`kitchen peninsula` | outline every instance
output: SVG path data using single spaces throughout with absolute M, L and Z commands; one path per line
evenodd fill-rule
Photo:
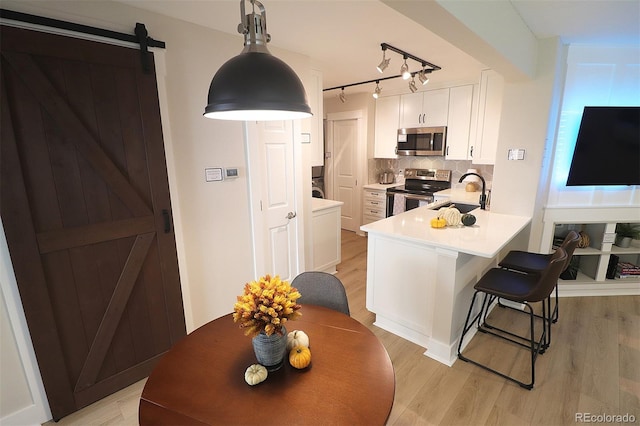
M 457 354 L 457 344 L 476 282 L 489 268 L 495 267 L 509 249 L 526 249 L 528 235 L 524 231 L 532 220 L 528 217 L 499 214 L 477 208 L 471 212 L 477 219 L 476 225 L 468 227 L 449 227 L 438 229 L 430 228 L 430 221 L 438 212 L 429 208 L 443 203 L 439 202 L 362 226 L 361 230 L 368 233 L 366 308 L 376 315 L 375 325 L 426 348 L 426 355 L 449 366 L 455 362 Z

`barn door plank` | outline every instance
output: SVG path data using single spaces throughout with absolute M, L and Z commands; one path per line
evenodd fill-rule
M 68 104 L 46 77 L 29 55 L 12 52 L 3 52 L 2 55 L 25 84 L 32 89 L 32 93 L 46 110 L 59 124 L 59 128 L 67 139 L 74 143 L 76 147 L 111 187 L 118 196 L 136 216 L 148 215 L 152 213 L 148 205 L 133 189 L 126 178 L 117 167 L 106 155 L 93 135 L 70 108 Z
M 76 392 L 95 384 L 98 374 L 124 311 L 143 264 L 155 235 L 154 231 L 143 235 L 138 235 L 132 248 L 108 307 L 95 337 L 92 343 L 91 348 L 83 366 L 75 387 Z
M 37 237 L 40 253 L 44 254 L 56 251 L 124 238 L 155 231 L 155 223 L 153 215 L 145 217 L 140 217 L 71 228 L 66 228 L 37 233 Z
M 60 411 L 67 410 L 75 405 L 72 390 L 67 379 L 68 373 L 52 306 L 47 290 L 47 281 L 40 260 L 35 232 L 28 199 L 26 195 L 24 178 L 18 154 L 17 146 L 6 89 L 6 81 L 2 67 L 0 67 L 0 95 L 1 99 L 0 110 L 1 117 L 0 138 L 0 211 L 7 242 L 11 241 L 11 258 L 19 257 L 22 261 L 13 263 L 15 276 L 30 284 L 26 286 L 19 286 L 19 292 L 23 303 L 26 319 L 30 323 L 50 324 L 49 338 L 41 342 L 42 352 L 35 352 L 41 372 L 46 392 L 61 396 L 54 401 L 50 401 L 51 411 Z

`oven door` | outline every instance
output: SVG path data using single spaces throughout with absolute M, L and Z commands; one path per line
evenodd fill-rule
M 387 206 L 386 217 L 390 217 L 421 206 L 433 202 L 434 198 L 432 194 L 417 194 L 397 192 L 391 192 L 387 191 Z

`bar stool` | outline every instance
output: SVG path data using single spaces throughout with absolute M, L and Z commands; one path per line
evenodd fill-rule
M 566 263 L 567 255 L 563 248 L 558 248 L 553 254 L 546 268 L 540 274 L 526 274 L 502 268 L 491 268 L 474 286 L 475 291 L 468 312 L 458 346 L 458 358 L 464 361 L 472 363 L 482 368 L 518 384 L 525 389 L 532 390 L 535 379 L 535 364 L 538 354 L 543 354 L 550 342 L 551 322 L 550 296 Z M 475 324 L 478 331 L 498 337 L 526 348 L 530 351 L 531 369 L 531 379 L 529 383 L 524 382 L 463 355 L 461 350 L 465 336 Z M 519 335 L 510 331 L 488 324 L 487 317 L 492 303 L 499 298 L 522 304 L 530 318 L 529 323 L 530 328 L 528 337 Z M 536 342 L 535 331 L 535 318 L 542 319 L 542 331 L 540 337 Z M 477 296 L 483 292 L 482 304 L 478 313 L 472 318 Z M 536 317 L 531 303 L 541 302 L 542 315 Z
M 523 251 L 514 251 L 509 252 L 498 265 L 503 268 L 526 273 L 539 274 L 547 267 L 551 259 L 552 254 L 535 253 Z M 580 240 L 579 234 L 575 231 L 570 231 L 564 239 L 560 247 L 567 253 L 567 259 L 563 271 L 568 267 L 574 252 Z M 555 305 L 552 317 L 552 322 L 555 323 L 558 319 L 558 288 L 556 284 L 555 291 Z

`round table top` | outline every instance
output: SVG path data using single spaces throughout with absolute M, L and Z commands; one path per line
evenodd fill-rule
M 309 335 L 312 361 L 310 366 L 302 370 L 295 369 L 286 361 L 283 367 L 269 374 L 265 381 L 255 386 L 248 385 L 244 379 L 244 372 L 249 365 L 257 363 L 251 341 L 232 319 L 230 314 L 212 321 L 189 334 L 163 356 L 148 379 L 141 397 L 139 417 L 140 425 L 151 424 L 327 424 L 372 425 L 385 423 L 392 408 L 395 389 L 395 378 L 392 364 L 384 346 L 369 329 L 354 319 L 339 312 L 313 305 L 304 305 L 301 310 L 302 318 L 287 323 L 287 331 L 302 330 Z

